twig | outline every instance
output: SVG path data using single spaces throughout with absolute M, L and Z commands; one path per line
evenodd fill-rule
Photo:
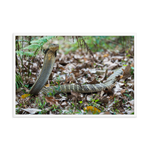
M 92 51 L 90 49 L 87 44 L 83 38 L 82 36 L 82 40 L 87 49 L 92 56 L 95 62 L 98 62 L 98 60 L 96 60 L 94 56 Z

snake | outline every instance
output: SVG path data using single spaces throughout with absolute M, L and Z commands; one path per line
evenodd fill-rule
M 45 53 L 43 66 L 39 76 L 37 79 L 29 92 L 29 94 L 36 95 L 40 92 L 44 93 L 42 94 L 55 93 L 70 93 L 71 91 L 81 93 L 90 93 L 104 91 L 102 90 L 108 89 L 117 81 L 116 77 L 123 74 L 123 70 L 125 69 L 125 66 L 122 67 L 114 71 L 114 73 L 110 75 L 104 83 L 94 84 L 82 84 L 84 85 L 72 84 L 61 85 L 46 87 L 45 85 L 52 71 L 54 65 L 57 52 L 59 48 L 59 45 L 57 44 L 53 44 L 47 43 L 43 45 L 44 50 L 44 54 Z

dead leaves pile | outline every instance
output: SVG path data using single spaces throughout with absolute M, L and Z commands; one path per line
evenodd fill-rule
M 62 93 L 54 95 L 46 96 L 46 97 L 41 93 L 34 97 L 33 96 L 25 95 L 21 92 L 16 92 L 16 113 L 19 114 L 73 114 L 77 115 L 82 114 L 97 114 L 102 115 L 125 114 L 134 114 L 134 71 L 131 75 L 131 67 L 135 68 L 134 67 L 134 60 L 132 56 L 130 58 L 125 52 L 123 53 L 106 51 L 105 52 L 98 52 L 94 53 L 94 57 L 97 61 L 93 60 L 90 54 L 80 49 L 76 50 L 76 52 L 70 52 L 65 56 L 64 51 L 60 49 L 57 55 L 56 61 L 52 72 L 45 86 L 55 85 L 59 85 L 70 84 L 74 83 L 79 85 L 84 84 L 97 84 L 104 81 L 114 72 L 113 70 L 118 68 L 124 65 L 127 65 L 122 76 L 118 76 L 115 84 L 109 89 L 107 89 L 98 93 L 84 94 L 74 92 L 68 93 Z M 22 77 L 24 85 L 32 86 L 38 76 L 43 65 L 43 60 L 44 56 L 41 54 L 32 60 L 33 61 L 24 59 L 23 64 L 27 67 L 22 68 Z M 31 75 L 28 75 L 28 68 L 30 69 Z M 17 67 L 15 71 L 20 71 Z

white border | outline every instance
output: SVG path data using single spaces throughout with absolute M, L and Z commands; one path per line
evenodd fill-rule
M 13 63 L 12 61 L 13 73 L 13 92 L 12 91 L 13 97 L 13 101 L 12 106 L 13 108 L 12 117 L 17 118 L 136 118 L 137 116 L 137 92 L 136 94 L 137 88 L 136 84 L 137 82 L 137 74 L 136 76 L 137 68 L 137 41 L 137 35 L 134 33 L 99 33 L 77 33 L 49 33 L 51 34 L 45 33 L 14 33 L 13 36 L 13 46 L 12 57 Z M 15 114 L 15 36 L 30 36 L 28 35 L 33 36 L 68 36 L 74 35 L 87 36 L 96 36 L 94 35 L 103 36 L 134 36 L 134 69 L 135 67 L 134 74 L 134 115 L 21 115 Z
M 86 32 L 84 33 L 89 32 L 87 33 L 91 32 L 91 33 L 95 32 L 108 33 L 113 33 L 111 32 L 116 33 L 121 32 L 119 33 L 123 32 L 126 33 L 124 32 L 129 33 L 133 33 L 134 32 L 135 33 L 139 30 L 13 30 L 14 33 L 23 32 L 44 32 L 42 33 L 49 32 L 60 32 L 58 33 L 65 32 L 83 32 L 81 33 Z
M 44 36 L 42 35 L 47 36 L 73 36 L 71 35 L 75 36 L 73 35 L 80 36 L 96 36 L 94 35 L 101 36 L 136 36 L 136 33 L 65 33 L 61 32 L 63 33 L 13 33 L 13 37 L 18 36 L 30 36 L 28 35 L 33 36 Z
M 12 33 L 10 33 L 10 117 L 11 115 L 11 104 L 12 106 L 11 99 L 11 93 L 12 95 L 11 90 L 11 72 L 12 74 L 11 69 L 11 55 L 13 55 L 11 52 L 11 43 L 12 45 L 11 41 L 11 37 Z M 13 76 L 14 74 L 14 70 L 13 71 Z M 14 92 L 13 96 L 15 94 Z M 14 66 L 12 67 L 14 68 Z M 14 81 L 16 80 L 12 80 Z M 13 63 L 14 65 L 14 62 Z M 13 82 L 13 83 L 14 83 L 15 82 Z M 14 89 L 14 86 L 13 87 Z M 14 98 L 13 97 L 13 99 L 14 99 Z

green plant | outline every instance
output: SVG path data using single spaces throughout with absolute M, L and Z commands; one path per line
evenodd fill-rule
M 54 92 L 49 92 L 48 95 L 53 96 L 58 92 L 60 92 L 60 77 L 59 75 L 56 79 L 56 83 L 59 85 L 56 87 L 55 88 L 53 91 Z M 51 83 L 53 85 L 54 85 L 52 81 Z
M 101 112 L 105 111 L 104 110 L 104 107 L 102 105 L 100 108 Z M 107 108 L 107 107 L 106 106 L 106 108 Z
M 46 104 L 46 100 L 44 98 L 42 102 L 37 96 L 36 101 L 36 103 L 39 109 L 43 109 L 44 108 Z
M 114 114 L 114 115 L 120 112 L 117 108 L 113 108 L 115 109 L 112 109 L 112 111 Z
M 77 111 L 75 111 L 75 114 L 83 114 L 81 110 L 77 109 Z
M 39 49 L 42 48 L 43 45 L 49 40 L 55 37 L 53 36 L 45 36 L 36 40 L 33 40 L 29 43 L 31 43 L 31 45 L 27 45 L 29 46 L 23 48 L 23 49 L 27 49 L 32 50 L 34 51 Z
M 23 85 L 27 88 L 30 86 L 28 85 Z
M 119 104 L 119 100 L 117 98 L 117 101 L 115 97 L 114 100 L 114 101 L 113 105 L 112 110 L 114 113 L 118 113 L 120 111 L 118 110 Z
M 127 100 L 122 99 L 122 101 L 124 104 L 128 101 Z
M 115 99 L 114 97 L 114 102 L 115 104 L 119 102 L 119 100 L 115 100 Z
M 18 72 L 16 75 L 16 86 L 17 90 L 18 88 L 22 87 L 23 83 L 21 76 Z
M 16 114 L 21 114 L 21 108 L 16 108 Z
M 43 109 L 42 111 L 38 112 L 38 114 L 47 114 L 47 110 Z
M 19 50 L 21 51 L 16 51 L 16 54 L 21 57 L 24 55 L 27 57 L 27 56 L 30 57 L 34 56 L 34 53 L 32 52 L 26 52 Z
M 115 109 L 115 112 L 117 113 L 121 112 L 117 109 Z
M 128 109 L 131 110 L 131 107 L 129 105 Z
M 134 67 L 131 67 L 131 74 L 133 77 L 134 79 Z
M 59 112 L 61 115 L 62 111 L 59 107 L 59 104 L 57 107 L 55 104 L 53 104 L 50 109 L 51 111 L 57 113 L 55 112 Z
M 125 94 L 123 95 L 127 97 L 131 99 L 130 100 L 134 98 L 127 93 L 123 93 Z M 126 90 L 126 92 L 127 92 L 127 91 Z

